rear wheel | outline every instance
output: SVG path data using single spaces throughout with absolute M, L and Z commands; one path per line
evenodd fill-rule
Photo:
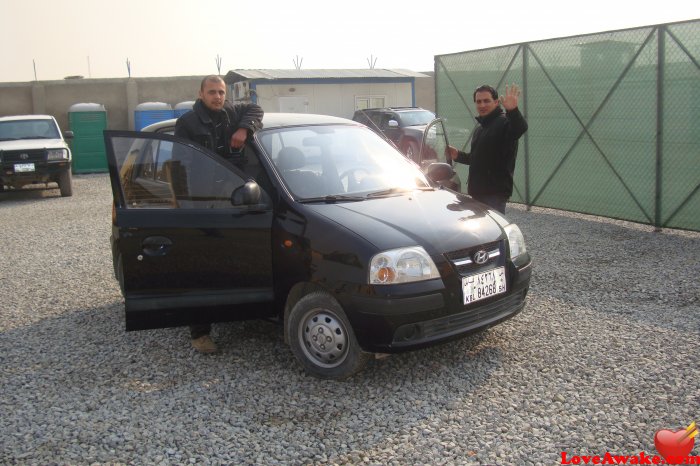
M 308 373 L 314 376 L 325 379 L 345 379 L 358 372 L 365 366 L 371 355 L 362 351 L 355 337 L 351 326 L 342 308 L 332 296 L 323 292 L 313 292 L 303 297 L 297 302 L 288 315 L 287 338 L 294 354 Z
M 72 196 L 72 176 L 70 170 L 66 170 L 60 174 L 57 183 L 59 187 L 61 196 L 66 197 Z

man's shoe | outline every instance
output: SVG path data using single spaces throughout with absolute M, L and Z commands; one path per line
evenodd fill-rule
M 193 348 L 197 351 L 201 353 L 208 354 L 217 353 L 218 349 L 216 345 L 210 337 L 209 335 L 205 335 L 198 338 L 191 340 Z

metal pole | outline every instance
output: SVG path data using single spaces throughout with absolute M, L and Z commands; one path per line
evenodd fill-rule
M 656 105 L 657 109 L 656 134 L 656 181 L 655 204 L 655 216 L 654 221 L 655 231 L 661 231 L 662 219 L 662 208 L 663 194 L 662 190 L 663 166 L 663 111 L 664 101 L 663 97 L 664 81 L 665 47 L 665 42 L 666 26 L 660 26 L 657 30 L 658 37 L 657 38 L 658 47 L 657 54 L 657 100 Z
M 525 191 L 525 203 L 528 211 L 530 211 L 532 206 L 530 200 L 530 186 L 529 163 L 529 139 L 527 131 L 524 136 L 524 161 Z M 523 115 L 527 121 L 528 101 L 528 82 L 527 78 L 528 74 L 529 59 L 528 56 L 529 46 L 526 44 L 523 48 L 523 68 L 522 72 L 523 80 Z

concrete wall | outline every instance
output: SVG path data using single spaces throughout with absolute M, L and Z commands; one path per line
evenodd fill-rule
M 196 99 L 203 76 L 188 76 L 186 77 L 144 78 L 93 79 L 42 81 L 23 83 L 0 83 L 0 116 L 24 114 L 50 114 L 56 118 L 62 130 L 68 130 L 68 111 L 74 103 L 97 103 L 105 106 L 107 113 L 108 129 L 134 129 L 134 109 L 141 102 L 165 102 L 174 107 L 177 103 Z
M 165 102 L 174 107 L 177 103 L 196 99 L 202 76 L 185 76 L 179 77 L 145 78 L 87 79 L 25 82 L 27 83 L 0 83 L 0 116 L 27 114 L 50 114 L 56 118 L 62 130 L 68 130 L 68 110 L 74 103 L 97 103 L 105 106 L 107 113 L 108 129 L 134 129 L 134 110 L 137 105 L 144 102 Z M 345 89 L 325 89 L 319 85 L 295 85 L 295 92 L 289 93 L 290 86 L 281 87 L 275 91 L 278 95 L 307 95 L 313 98 L 311 112 L 351 117 L 354 110 L 354 95 L 378 94 L 387 96 L 387 105 L 411 105 L 409 84 L 357 84 Z M 416 105 L 433 110 L 435 106 L 434 78 L 415 78 Z M 260 103 L 267 111 L 279 111 L 279 105 L 276 98 L 274 104 L 262 99 Z M 271 94 L 264 99 L 272 99 Z

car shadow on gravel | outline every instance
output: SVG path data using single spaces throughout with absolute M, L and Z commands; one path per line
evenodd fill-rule
M 38 199 L 51 198 L 57 197 L 60 198 L 61 196 L 58 186 L 54 183 L 50 183 L 48 189 L 42 185 L 30 186 L 19 189 L 10 189 L 0 192 L 0 204 L 4 202 L 30 201 Z

